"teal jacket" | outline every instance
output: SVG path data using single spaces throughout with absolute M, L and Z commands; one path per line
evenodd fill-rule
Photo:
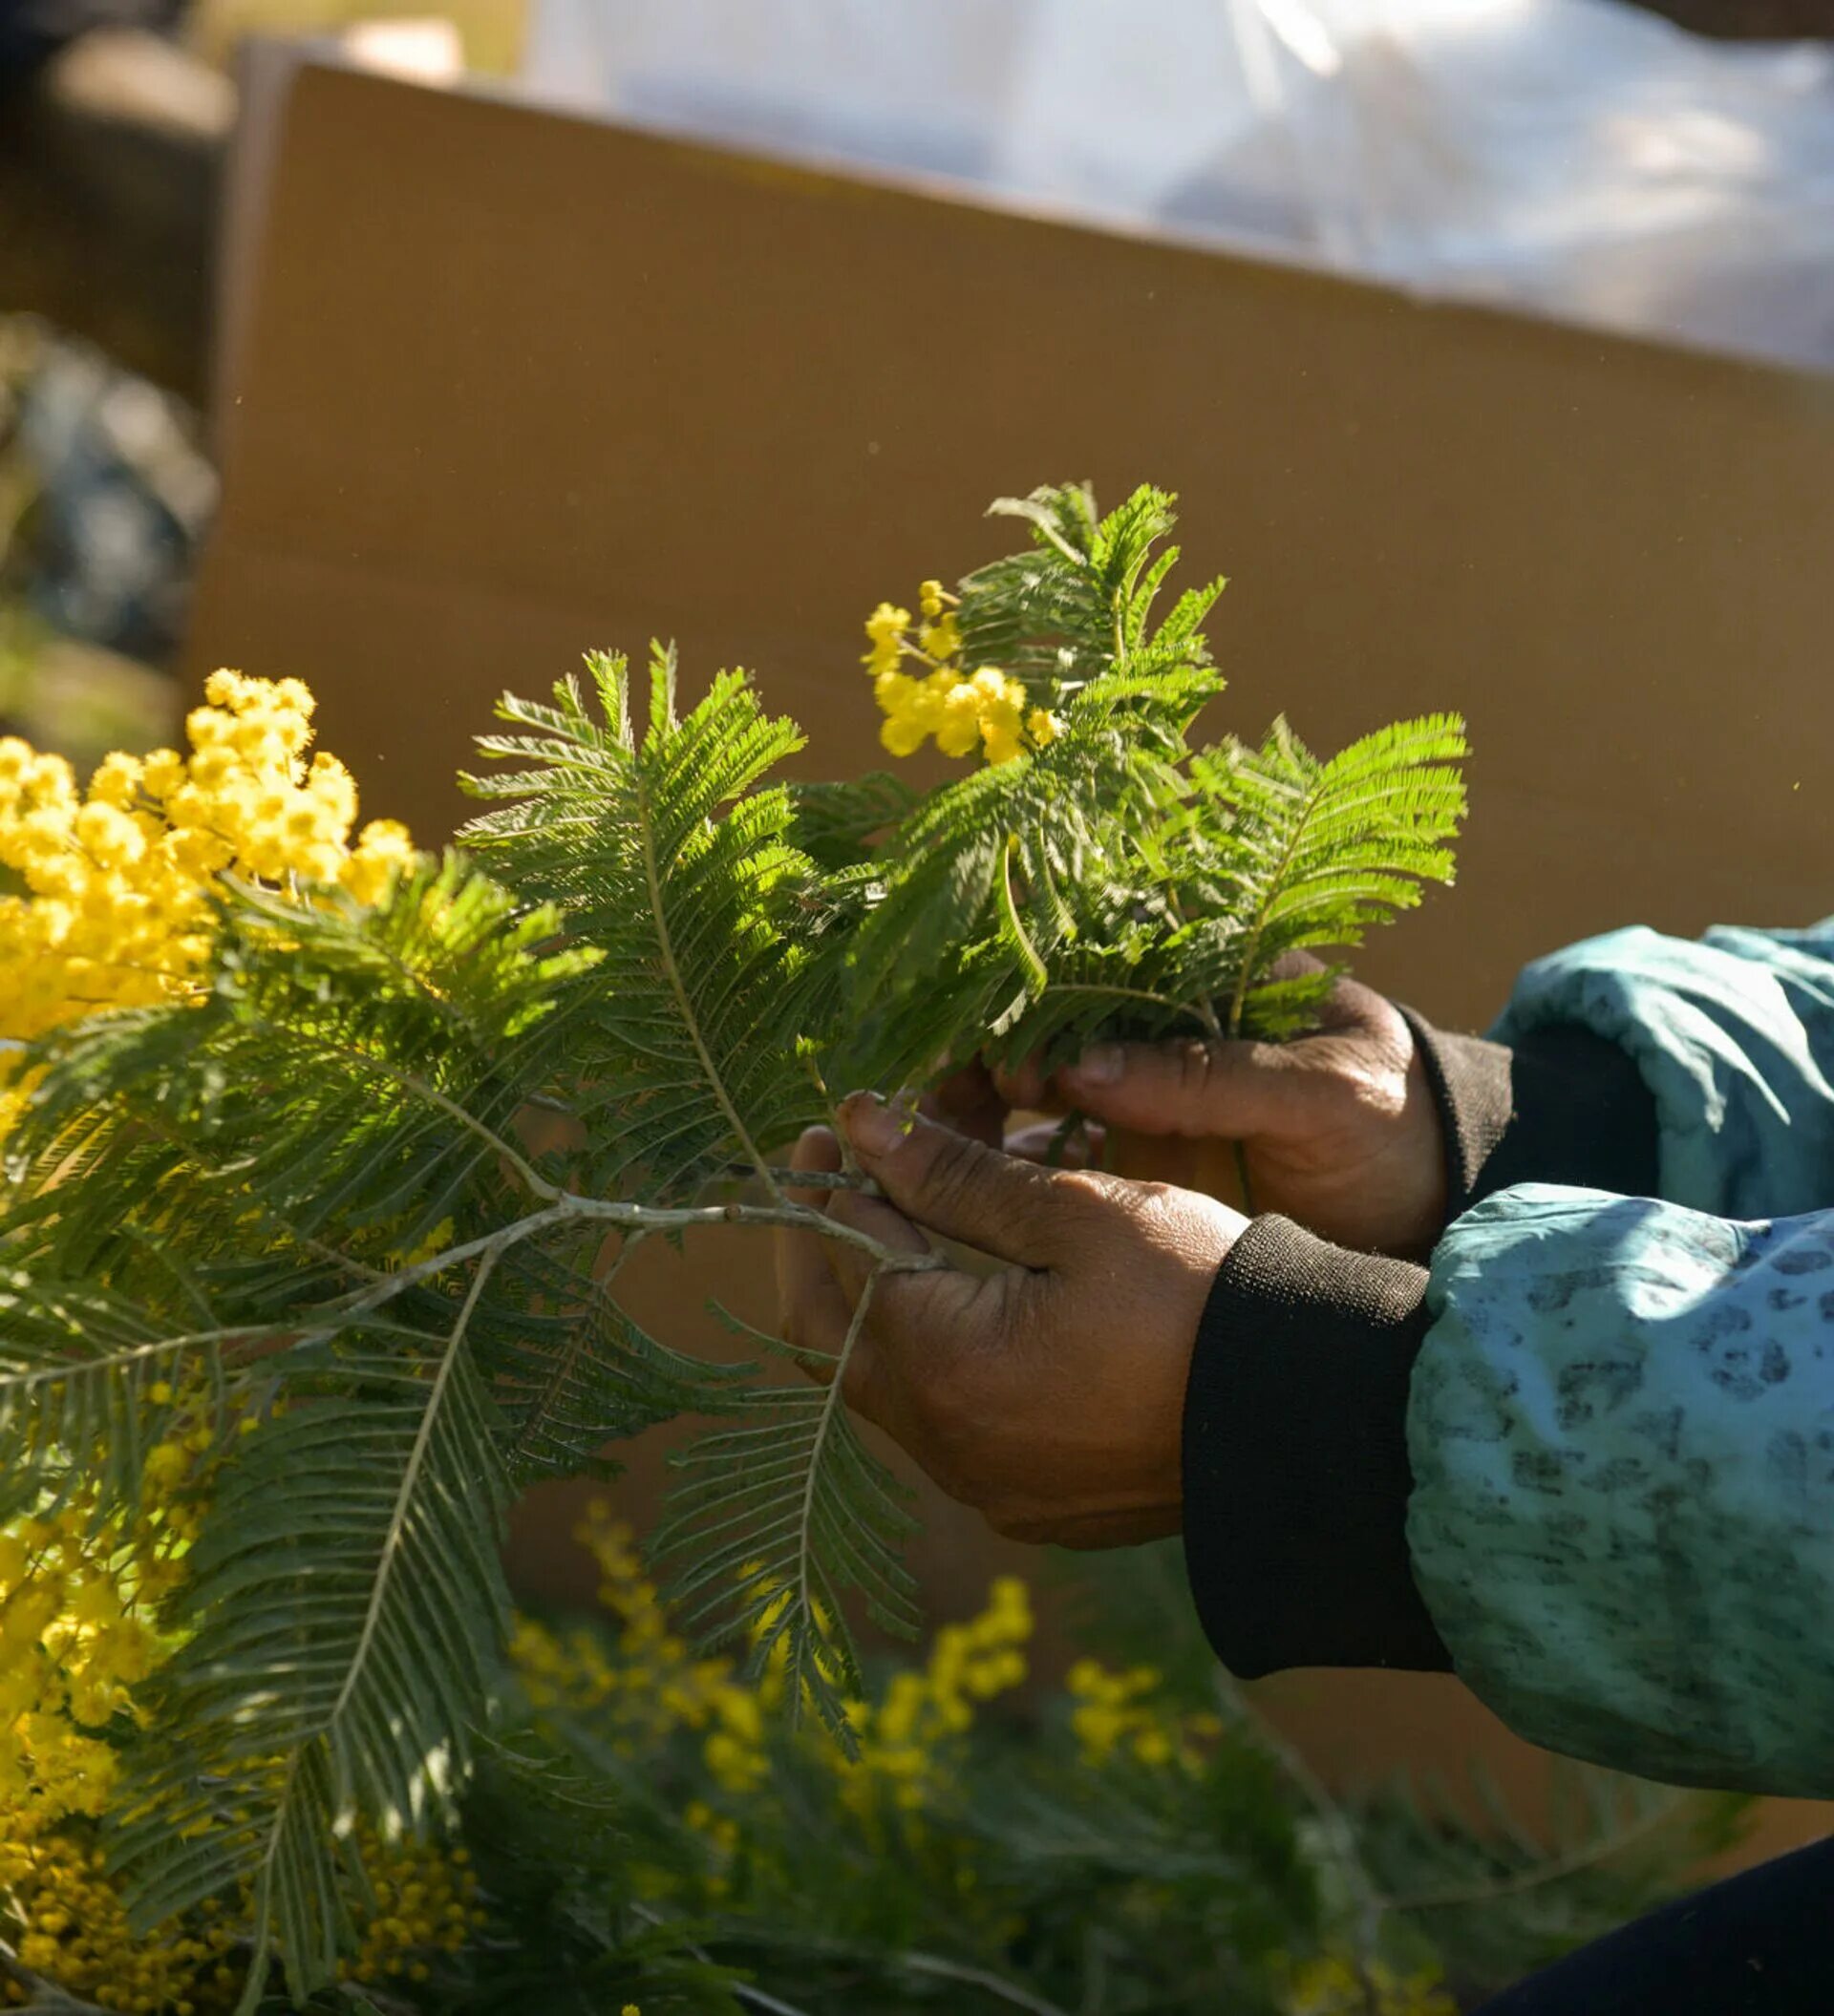
M 1253 1220 L 1220 1270 L 1196 1341 L 1184 1415 L 1184 1542 L 1193 1596 L 1218 1654 L 1243 1677 L 1308 1664 L 1453 1669 L 1520 1734 L 1551 1748 L 1652 1778 L 1784 1793 L 1834 1795 L 1834 922 L 1804 931 L 1715 930 L 1695 944 L 1631 928 L 1577 944 L 1526 969 L 1490 1044 L 1415 1028 L 1446 1117 L 1452 1216 L 1427 1268 L 1333 1247 L 1275 1216 Z
M 1697 944 L 1633 928 L 1585 942 L 1527 968 L 1495 1034 L 1504 1044 L 1552 1023 L 1580 1024 L 1629 1051 L 1656 1105 L 1659 1196 L 1641 1199 L 1532 1183 L 1491 1197 L 1451 1223 L 1433 1257 L 1425 1303 L 1429 1327 L 1412 1368 L 1405 1433 L 1413 1481 L 1405 1530 L 1414 1581 L 1459 1675 L 1518 1732 L 1546 1746 L 1654 1778 L 1794 1794 L 1834 1794 L 1834 920 L 1804 931 L 1713 930 Z

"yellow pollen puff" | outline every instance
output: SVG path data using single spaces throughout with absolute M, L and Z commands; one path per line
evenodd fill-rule
M 991 762 L 1011 761 L 1030 747 L 1041 750 L 1058 735 L 1059 722 L 1048 709 L 1032 706 L 1025 685 L 996 667 L 981 667 L 966 678 L 950 662 L 961 647 L 953 612 L 942 613 L 940 584 L 926 583 L 925 614 L 937 616 L 923 631 L 921 655 L 932 661 L 932 669 L 920 679 L 904 670 L 900 662 L 908 612 L 883 603 L 865 624 L 873 647 L 864 659 L 874 678 L 874 697 L 884 716 L 879 739 L 896 756 L 913 755 L 933 734 L 942 754 L 959 758 L 980 748 Z
M 348 769 L 324 751 L 307 758 L 313 696 L 298 679 L 272 683 L 221 668 L 205 683 L 205 702 L 186 716 L 188 753 L 161 748 L 142 759 L 119 752 L 103 758 L 79 796 L 68 764 L 12 736 L 0 738 L 0 862 L 16 887 L 0 898 L 0 1036 L 16 1045 L 98 1010 L 193 998 L 203 964 L 210 954 L 211 880 L 224 870 L 266 882 L 302 902 L 321 901 L 313 892 L 337 882 L 361 904 L 383 901 L 396 872 L 416 859 L 405 829 L 391 821 L 373 821 L 352 845 L 358 796 Z M 0 1135 L 4 1135 L 30 1088 L 15 1047 L 0 1050 Z

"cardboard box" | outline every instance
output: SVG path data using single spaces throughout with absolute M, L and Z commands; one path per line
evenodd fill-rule
M 1362 972 L 1449 1026 L 1485 1023 L 1526 958 L 1627 920 L 1690 933 L 1714 921 L 1802 923 L 1831 908 L 1827 556 L 1834 551 L 1834 382 L 1455 307 L 1246 259 L 986 208 L 940 190 L 848 179 L 322 67 L 271 70 L 234 195 L 218 426 L 225 501 L 199 592 L 190 665 L 309 677 L 321 696 L 323 740 L 354 766 L 368 805 L 437 838 L 464 812 L 451 781 L 499 690 L 541 691 L 588 647 L 678 638 L 690 684 L 728 662 L 755 668 L 767 701 L 809 729 L 804 774 L 838 774 L 877 762 L 876 719 L 858 662 L 864 611 L 1006 549 L 1014 528 L 979 521 L 990 497 L 1084 477 L 1109 500 L 1145 477 L 1181 492 L 1188 566 L 1233 575 L 1210 632 L 1232 685 L 1223 713 L 1249 732 L 1281 710 L 1319 747 L 1407 711 L 1456 705 L 1471 719 L 1473 810 L 1459 887 L 1370 945 Z M 1500 1774 L 1532 1786 L 1535 1761 L 1452 1681 L 1308 1674 L 1262 1691 L 1333 1772 L 1485 1752 Z M 942 1615 L 968 1607 L 992 1566 L 1021 1558 L 928 1492 L 921 1564 Z M 693 1310 L 715 1270 L 722 1295 L 768 1321 L 769 1284 L 725 1246 L 643 1279 L 645 1305 Z M 565 1572 L 532 1525 L 520 1570 L 549 1588 Z M 1826 1831 L 1828 1811 L 1810 1808 L 1765 1837 Z M 651 1488 L 654 1452 L 640 1453 L 633 1492 Z

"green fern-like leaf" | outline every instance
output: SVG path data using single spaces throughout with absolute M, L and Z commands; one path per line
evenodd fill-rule
M 135 1885 L 139 1917 L 150 1924 L 238 1881 L 251 1883 L 257 1927 L 280 1942 L 297 1986 L 331 1978 L 344 1927 L 334 1907 L 339 1823 L 359 1813 L 384 1827 L 421 1828 L 463 1772 L 470 1731 L 489 1692 L 508 1608 L 496 1558 L 508 1485 L 493 1432 L 487 1390 L 466 1340 L 469 1314 L 489 1284 L 489 1263 L 479 1263 L 445 1335 L 371 1321 L 312 1350 L 295 1349 L 287 1372 L 293 1411 L 262 1427 L 224 1467 L 170 1621 L 191 1634 L 160 1679 L 160 1719 L 182 1738 L 156 1749 L 139 1772 L 133 1817 L 117 1834 L 115 1858 Z
M 899 1549 L 914 1528 L 896 1480 L 861 1442 L 839 1393 L 841 1366 L 825 1385 L 758 1389 L 743 1398 L 739 1426 L 704 1437 L 681 1456 L 686 1477 L 655 1539 L 656 1552 L 680 1563 L 669 1594 L 688 1625 L 707 1633 L 749 1638 L 755 1672 L 779 1662 L 793 1713 L 811 1708 L 850 1752 L 855 1742 L 842 1707 L 862 1687 L 843 1605 L 856 1591 L 875 1623 L 898 1635 L 913 1636 L 918 1624 L 914 1585 Z
M 0 1364 L 0 1427 L 11 1492 L 58 1492 L 66 1475 L 102 1484 L 105 1508 L 139 1509 L 144 1454 L 188 1392 L 217 1432 L 208 1505 L 164 1623 L 183 1641 L 157 1683 L 157 1741 L 136 1747 L 113 1851 L 144 1923 L 245 1882 L 256 1906 L 252 2001 L 277 1941 L 297 1993 L 330 1978 L 341 1937 L 348 1822 L 421 1826 L 457 1780 L 499 1656 L 505 1602 L 496 1558 L 509 1485 L 480 1315 L 519 1222 L 501 1211 L 504 1168 L 527 1168 L 509 1131 L 522 1101 L 553 1076 L 553 1002 L 592 955 L 537 949 L 556 935 L 552 915 L 515 917 L 502 890 L 453 860 L 407 876 L 383 907 L 283 904 L 262 891 L 227 891 L 211 987 L 197 1005 L 93 1019 L 40 1046 L 46 1074 L 12 1142 L 24 1194 L 4 1225 L 12 1272 Z M 427 1239 L 432 1213 L 448 1221 L 443 1249 L 410 1266 L 399 1248 Z
M 1150 620 L 1158 596 L 1180 555 L 1177 547 L 1160 545 L 1175 525 L 1173 496 L 1146 485 L 1136 490 L 1118 509 L 1102 517 L 1087 485 L 1056 485 L 1034 490 L 1028 498 L 996 499 L 990 515 L 1018 518 L 1032 528 L 1032 548 L 979 569 L 962 582 L 959 621 L 966 661 L 996 664 L 1024 680 L 1036 696 L 1051 705 L 1102 674 L 1126 668 L 1150 675 L 1203 668 L 1210 663 L 1200 626 L 1225 585 L 1221 580 L 1188 591 L 1156 628 Z
M 518 1487 L 551 1478 L 617 1474 L 604 1454 L 607 1444 L 684 1413 L 719 1413 L 729 1405 L 731 1390 L 755 1372 L 755 1366 L 708 1364 L 674 1351 L 634 1321 L 616 1298 L 616 1275 L 641 1241 L 629 1236 L 608 1278 L 594 1278 L 589 1252 L 573 1233 L 563 1242 L 530 1239 L 504 1255 L 496 1294 L 483 1313 L 478 1348 L 492 1376 L 492 1392 L 504 1424 L 504 1458 Z
M 471 787 L 504 803 L 468 828 L 468 837 L 523 888 L 560 905 L 569 938 L 604 955 L 567 1008 L 569 1102 L 592 1142 L 581 1165 L 586 1181 L 656 1207 L 697 1198 L 709 1183 L 751 1172 L 769 1199 L 779 1196 L 765 1150 L 829 1114 L 822 1065 L 837 1055 L 844 1010 L 840 983 L 851 921 L 866 902 L 864 872 L 847 862 L 908 800 L 890 784 L 795 796 L 769 774 L 800 742 L 792 725 L 764 717 L 741 674 L 723 674 L 693 711 L 677 711 L 673 657 L 659 650 L 652 665 L 647 726 L 637 732 L 622 660 L 590 659 L 597 711 L 568 683 L 550 709 L 505 702 L 507 717 L 539 732 L 487 738 L 484 750 L 527 767 Z M 857 1441 L 835 1389 L 809 1393 L 772 1388 L 735 1400 L 700 1377 L 695 1404 L 738 1407 L 744 1424 L 696 1444 L 659 1548 L 676 1561 L 676 1590 L 709 1630 L 753 1631 L 787 1662 L 793 1697 L 832 1720 L 856 1666 L 841 1598 L 857 1587 L 876 1616 L 909 1620 L 909 1584 L 891 1544 L 903 1528 L 887 1475 Z M 561 1386 L 603 1385 L 608 1364 L 645 1365 L 663 1404 L 681 1411 L 689 1378 L 612 1311 L 617 1354 L 559 1348 Z M 795 841 L 801 832 L 837 865 L 829 876 Z M 584 1454 L 576 1423 L 561 1426 L 562 1455 Z M 526 1372 L 539 1390 L 544 1369 L 530 1358 Z
M 823 916 L 814 865 L 791 841 L 796 814 L 787 789 L 762 780 L 801 740 L 792 723 L 764 716 L 741 673 L 724 673 L 687 715 L 677 713 L 674 655 L 658 649 L 651 664 L 648 721 L 640 733 L 632 720 L 627 665 L 621 657 L 590 657 L 596 712 L 572 680 L 558 687 L 552 708 L 506 698 L 499 711 L 524 732 L 481 738 L 484 753 L 527 765 L 514 774 L 466 779 L 474 795 L 506 802 L 469 824 L 464 838 L 527 895 L 559 904 L 570 938 L 602 953 L 604 963 L 568 1007 L 573 1106 L 590 1139 L 585 1173 L 596 1190 L 634 1186 L 650 1200 L 686 1196 L 735 1166 L 762 1171 L 767 1150 L 825 1112 L 798 1050 L 798 1039 L 819 1023 L 822 963 L 810 948 Z
M 1458 763 L 1468 752 L 1461 718 L 1439 713 L 1380 729 L 1322 762 L 1280 720 L 1259 751 L 1232 742 L 1193 760 L 1194 814 L 1220 828 L 1221 840 L 1192 850 L 1197 887 L 1217 889 L 1235 931 L 1211 986 L 1230 1033 L 1284 1034 L 1302 1025 L 1308 988 L 1269 982 L 1270 969 L 1290 951 L 1355 945 L 1370 925 L 1418 903 L 1424 883 L 1451 881 L 1455 867 L 1449 845 L 1466 806 Z
M 1173 814 L 1186 790 L 1179 770 L 1189 722 L 1220 687 L 1213 674 L 1189 669 L 1149 681 L 1122 673 L 1097 678 L 1063 704 L 1060 733 L 1045 750 L 973 772 L 932 792 L 883 847 L 876 862 L 885 891 L 855 934 L 849 976 L 855 1018 L 848 1056 L 852 1082 L 892 1085 L 922 1077 L 951 1055 L 971 1054 L 987 1035 L 998 1036 L 1044 988 L 1064 947 L 1085 942 L 1092 895 L 1113 902 L 1124 892 L 1151 905 L 1150 872 L 1136 841 Z

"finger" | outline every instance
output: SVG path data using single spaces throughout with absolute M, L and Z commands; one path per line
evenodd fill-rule
M 922 1229 L 882 1199 L 852 1190 L 842 1190 L 831 1199 L 827 1214 L 834 1221 L 861 1233 L 894 1252 L 920 1254 L 933 1250 Z M 882 1263 L 874 1254 L 856 1243 L 837 1240 L 826 1242 L 826 1262 L 850 1303 L 856 1302 L 867 1281 Z
M 1059 1123 L 1047 1121 L 1008 1133 L 1002 1145 L 1007 1156 L 1050 1167 L 1081 1169 L 1098 1165 L 1105 1147 L 1105 1131 L 1098 1125 L 1085 1125 L 1065 1135 Z
M 1281 1045 L 1242 1039 L 1190 1040 L 1161 1043 L 1098 1044 L 1058 1074 L 1066 1093 L 1079 1109 L 1109 1124 L 1143 1134 L 1244 1139 L 1299 1135 L 1308 1132 L 1332 1092 L 1318 1053 L 1309 1055 L 1305 1042 Z
M 838 1360 L 852 1311 L 848 1296 L 828 1263 L 825 1240 L 816 1231 L 785 1228 L 774 1235 L 774 1256 L 778 1292 L 779 1327 L 784 1340 L 800 1351 L 824 1354 Z M 827 1129 L 811 1129 L 797 1142 L 790 1163 L 796 1169 L 838 1170 L 841 1163 L 839 1143 Z M 788 1193 L 792 1200 L 818 1205 L 829 1195 L 823 1190 L 797 1188 Z M 813 1378 L 823 1374 L 818 1357 L 798 1360 Z
M 1011 1109 L 1033 1111 L 1044 1109 L 1056 1100 L 1056 1089 L 1050 1077 L 1035 1057 L 1030 1057 L 1011 1069 L 995 1067 L 992 1073 L 994 1085 Z
M 1090 1179 L 1075 1173 L 1048 1171 L 1013 1158 L 915 1115 L 906 1127 L 896 1112 L 869 1094 L 855 1094 L 844 1104 L 842 1116 L 858 1158 L 900 1213 L 941 1234 L 1021 1265 L 1050 1266 L 1073 1252 L 1085 1235 L 1093 1194 L 1084 1187 Z
M 805 1129 L 792 1149 L 789 1166 L 799 1172 L 839 1173 L 844 1165 L 839 1141 L 831 1129 L 821 1125 Z M 792 1201 L 819 1207 L 826 1200 L 830 1185 L 793 1186 L 787 1193 Z
M 1013 1272 L 984 1280 L 955 1269 L 883 1273 L 877 1278 L 864 1326 L 843 1373 L 842 1393 L 850 1407 L 921 1456 L 939 1415 L 946 1411 L 956 1386 L 954 1370 L 966 1353 L 983 1360 L 1012 1346 L 1017 1302 L 1009 1284 L 1034 1278 Z
M 1319 1006 L 1316 1016 L 1316 1034 L 1360 1031 L 1385 1034 L 1399 1018 L 1392 1005 L 1381 993 L 1347 977 L 1338 980 Z M 1293 1047 L 1302 1047 L 1311 1037 L 1301 1037 Z

